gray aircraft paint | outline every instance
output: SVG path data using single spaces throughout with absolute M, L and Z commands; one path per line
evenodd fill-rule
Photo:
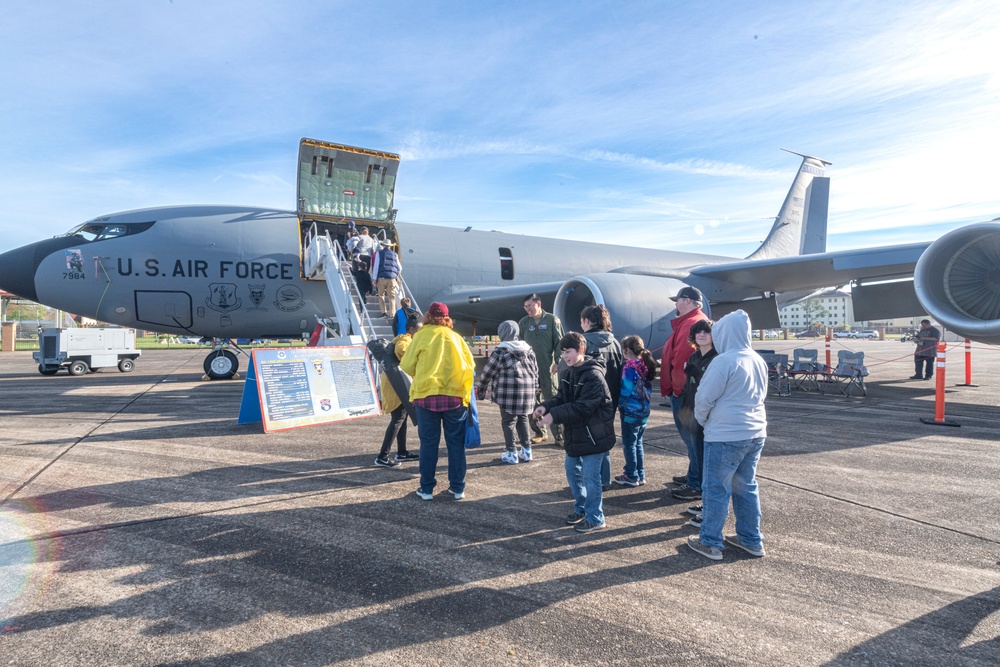
M 916 293 L 927 310 L 955 332 L 986 342 L 1000 342 L 1000 321 L 993 316 L 1000 293 L 1000 224 L 971 225 L 958 243 L 916 244 L 831 253 L 820 252 L 826 225 L 825 205 L 810 204 L 809 186 L 822 176 L 825 161 L 805 156 L 765 243 L 748 259 L 744 259 L 404 223 L 396 223 L 404 276 L 422 308 L 434 300 L 447 302 L 460 331 L 490 332 L 500 320 L 521 317 L 523 296 L 536 291 L 574 329 L 582 306 L 601 302 L 610 308 L 616 334 L 640 333 L 654 349 L 668 336 L 673 304 L 668 299 L 683 283 L 698 286 L 717 305 L 788 291 L 797 292 L 851 282 L 910 278 L 918 259 L 927 269 Z M 331 312 L 331 304 L 324 282 L 300 279 L 299 220 L 293 211 L 217 206 L 183 206 L 116 213 L 90 221 L 137 232 L 93 241 L 68 234 L 0 254 L 0 288 L 46 305 L 115 324 L 172 333 L 231 338 L 288 337 L 312 331 L 316 316 Z M 508 250 L 513 262 L 513 281 L 500 277 L 500 248 Z M 811 239 L 809 219 L 822 213 L 822 230 Z M 947 267 L 967 264 L 976 270 L 952 271 Z

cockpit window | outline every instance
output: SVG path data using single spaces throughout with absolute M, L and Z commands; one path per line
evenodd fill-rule
M 129 223 L 88 222 L 69 232 L 66 236 L 77 236 L 86 241 L 104 240 L 139 233 L 151 227 L 155 222 Z

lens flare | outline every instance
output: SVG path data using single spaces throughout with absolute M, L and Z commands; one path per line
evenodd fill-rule
M 59 539 L 45 530 L 47 522 L 43 509 L 34 503 L 22 501 L 9 504 L 0 509 L 0 622 L 16 611 L 17 603 L 34 597 L 43 591 L 51 569 L 47 564 L 57 559 Z

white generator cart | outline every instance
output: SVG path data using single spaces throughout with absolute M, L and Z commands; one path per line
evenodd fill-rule
M 120 372 L 131 372 L 134 368 L 134 361 L 141 353 L 136 347 L 136 329 L 118 328 L 75 328 L 71 329 L 45 328 L 39 332 L 39 351 L 32 354 L 38 365 L 39 372 L 44 375 L 55 375 L 61 368 L 66 367 L 70 375 L 79 376 L 102 368 L 116 366 Z

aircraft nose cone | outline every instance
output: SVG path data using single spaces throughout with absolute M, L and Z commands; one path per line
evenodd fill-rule
M 0 288 L 28 300 L 37 301 L 37 294 L 35 286 L 35 275 L 38 264 L 34 245 L 29 245 L 0 254 Z

